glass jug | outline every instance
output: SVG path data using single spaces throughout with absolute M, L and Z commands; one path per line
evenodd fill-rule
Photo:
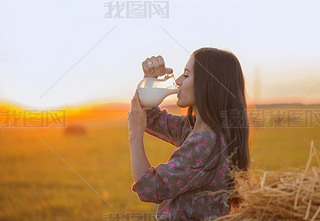
M 165 74 L 163 78 L 159 78 L 149 77 L 145 78 L 138 84 L 137 89 L 140 97 L 141 103 L 143 106 L 148 107 L 155 107 L 159 105 L 164 99 L 166 97 L 172 94 L 175 94 L 179 92 L 178 86 L 177 85 L 173 74 Z

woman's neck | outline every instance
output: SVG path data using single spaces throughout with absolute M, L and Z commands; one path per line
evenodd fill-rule
M 193 132 L 202 131 L 200 130 L 210 129 L 210 127 L 202 120 L 200 116 L 197 108 L 195 107 L 193 107 L 194 112 L 196 119 L 193 129 Z

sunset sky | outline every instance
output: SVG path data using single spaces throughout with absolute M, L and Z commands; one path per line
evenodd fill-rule
M 175 77 L 180 77 L 192 51 L 202 47 L 215 47 L 232 51 L 239 59 L 244 73 L 249 102 L 260 94 L 262 101 L 320 103 L 320 58 L 319 1 L 253 1 L 244 0 L 168 1 L 168 19 L 156 14 L 149 18 L 129 18 L 123 13 L 124 18 L 105 18 L 108 9 L 105 5 L 108 1 L 18 1 L 5 0 L 0 2 L 0 103 L 7 101 L 37 107 L 55 107 L 63 105 L 74 105 L 92 102 L 130 102 L 138 83 L 143 77 L 141 63 L 148 57 L 162 55 L 168 67 L 173 68 Z M 176 95 L 171 95 L 166 99 L 176 101 Z M 157 1 L 139 1 L 143 3 L 154 3 Z M 117 3 L 129 3 L 124 0 Z

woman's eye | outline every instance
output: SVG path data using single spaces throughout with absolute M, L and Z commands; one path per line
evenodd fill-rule
M 184 75 L 184 77 L 189 77 L 186 75 Z

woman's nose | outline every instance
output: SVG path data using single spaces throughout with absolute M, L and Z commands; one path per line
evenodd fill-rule
M 180 79 L 181 75 L 177 80 L 176 78 L 176 84 L 180 86 L 181 84 Z

